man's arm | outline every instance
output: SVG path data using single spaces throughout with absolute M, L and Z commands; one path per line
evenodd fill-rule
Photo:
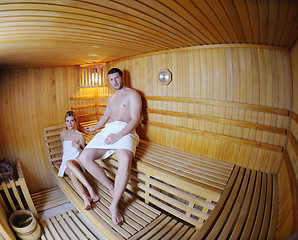
M 111 96 L 108 98 L 107 105 L 107 106 L 104 112 L 104 114 L 100 119 L 96 125 L 92 128 L 91 127 L 87 127 L 86 130 L 91 132 L 95 131 L 103 126 L 108 120 L 110 116 L 110 110 L 109 103 Z
M 116 142 L 124 136 L 128 134 L 134 129 L 137 127 L 140 121 L 141 112 L 142 108 L 142 103 L 140 95 L 135 91 L 134 91 L 130 94 L 129 98 L 130 106 L 130 115 L 131 119 L 130 120 L 127 124 L 119 133 L 115 134 L 111 134 L 105 139 L 105 143 L 110 144 L 112 144 Z

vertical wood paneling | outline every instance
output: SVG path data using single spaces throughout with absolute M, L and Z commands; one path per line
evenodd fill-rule
M 298 231 L 298 222 L 297 206 L 298 198 L 297 194 L 298 190 L 298 155 L 294 148 L 298 148 L 297 142 L 298 136 L 298 123 L 297 119 L 298 99 L 297 85 L 298 81 L 298 46 L 297 41 L 290 53 L 292 68 L 293 90 L 292 107 L 292 111 L 288 137 L 287 136 L 286 155 L 289 159 L 282 159 L 282 164 L 279 170 L 278 178 L 279 182 L 279 202 L 280 202 L 278 227 L 277 232 L 277 239 L 284 239 L 288 237 L 292 234 Z M 287 93 L 288 87 L 285 79 L 285 85 L 279 85 Z M 282 70 L 284 76 L 278 75 L 283 79 L 286 78 L 289 73 L 285 73 L 285 70 Z M 279 61 L 278 65 L 279 70 L 280 66 L 284 66 L 283 62 Z M 289 101 L 285 98 L 285 102 Z M 284 56 L 281 57 L 285 58 Z
M 139 87 L 141 92 L 146 96 L 162 96 L 192 98 L 227 101 L 286 109 L 290 109 L 290 99 L 291 79 L 289 74 L 283 74 L 290 71 L 290 65 L 288 53 L 282 49 L 246 46 L 227 46 L 192 48 L 164 52 L 110 63 L 110 67 L 121 67 L 123 62 L 133 63 L 124 66 L 131 75 L 132 85 Z M 221 140 L 217 140 L 204 136 L 161 128 L 148 125 L 147 130 L 148 140 L 186 151 L 261 170 L 271 172 L 277 172 L 276 164 L 280 165 L 281 153 L 271 153 L 271 151 Z M 210 105 L 148 100 L 147 104 L 149 108 L 161 110 L 188 113 L 193 113 L 205 116 L 211 116 L 224 119 L 232 119 L 237 121 L 252 122 L 269 126 L 281 126 L 287 128 L 288 117 L 254 110 L 242 109 L 231 107 L 219 107 Z M 225 136 L 230 136 L 236 139 L 248 139 L 253 141 L 282 146 L 285 144 L 283 135 L 255 129 L 242 127 L 229 124 L 216 123 L 201 119 L 189 119 L 176 116 L 164 116 L 154 113 L 147 113 L 147 120 L 206 132 L 210 132 Z M 167 86 L 160 84 L 157 79 L 158 71 L 162 68 L 168 68 L 173 74 L 173 81 Z M 140 78 L 137 73 L 141 72 L 150 72 L 150 78 L 146 77 Z
M 35 68 L 4 72 L 0 72 L 0 91 L 1 95 L 0 100 L 0 111 L 6 115 L 0 119 L 1 135 L 0 158 L 6 158 L 12 161 L 17 158 L 21 160 L 26 181 L 31 192 L 35 192 L 55 186 L 51 176 L 45 156 L 42 133 L 44 127 L 60 124 L 64 122 L 64 116 L 66 111 L 70 110 L 70 97 L 76 93 L 77 83 L 77 67 L 57 67 L 55 68 Z

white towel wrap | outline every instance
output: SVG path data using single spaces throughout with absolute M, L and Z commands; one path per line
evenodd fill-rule
M 79 157 L 80 153 L 76 148 L 72 146 L 72 141 L 63 141 L 63 154 L 62 161 L 61 165 L 59 169 L 58 176 L 63 177 L 64 175 L 65 169 L 67 168 L 66 163 L 69 160 L 76 160 L 80 165 L 84 172 L 85 170 L 84 168 L 77 158 Z
M 107 136 L 112 133 L 116 134 L 122 130 L 127 124 L 126 122 L 118 121 L 113 121 L 115 122 L 107 123 L 105 126 L 100 132 L 95 135 L 93 139 L 89 142 L 86 148 L 92 148 L 105 149 L 109 150 L 100 158 L 104 159 L 110 156 L 114 153 L 116 149 L 126 149 L 134 153 L 135 155 L 136 148 L 139 142 L 139 137 L 136 132 L 135 129 L 130 133 L 126 135 L 113 144 L 106 144 L 104 141 Z

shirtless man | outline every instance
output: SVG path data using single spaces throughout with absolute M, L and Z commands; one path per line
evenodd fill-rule
M 127 184 L 130 175 L 131 167 L 131 162 L 135 152 L 136 147 L 139 141 L 139 138 L 135 131 L 135 129 L 139 123 L 140 119 L 142 105 L 140 95 L 134 90 L 125 86 L 123 80 L 123 74 L 121 70 L 116 68 L 114 68 L 109 71 L 108 76 L 111 85 L 116 91 L 116 93 L 110 96 L 107 102 L 107 106 L 103 116 L 98 122 L 96 126 L 92 128 L 87 128 L 87 130 L 92 132 L 100 128 L 106 123 L 105 128 L 98 133 L 96 135 L 90 142 L 83 151 L 80 156 L 80 161 L 89 173 L 110 190 L 113 197 L 113 199 L 109 209 L 111 213 L 113 221 L 116 225 L 121 225 L 123 222 L 123 217 L 118 208 L 119 203 Z M 116 175 L 114 184 L 106 175 L 104 171 L 94 160 L 100 158 L 104 159 L 113 154 L 114 151 L 117 157 L 119 167 Z

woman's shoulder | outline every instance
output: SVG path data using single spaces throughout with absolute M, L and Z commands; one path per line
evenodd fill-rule
M 62 138 L 65 136 L 66 132 L 66 130 L 62 130 L 64 131 L 61 131 L 60 136 Z
M 77 130 L 76 129 L 76 133 L 75 131 L 77 137 L 79 138 L 83 138 L 84 137 L 83 133 Z

